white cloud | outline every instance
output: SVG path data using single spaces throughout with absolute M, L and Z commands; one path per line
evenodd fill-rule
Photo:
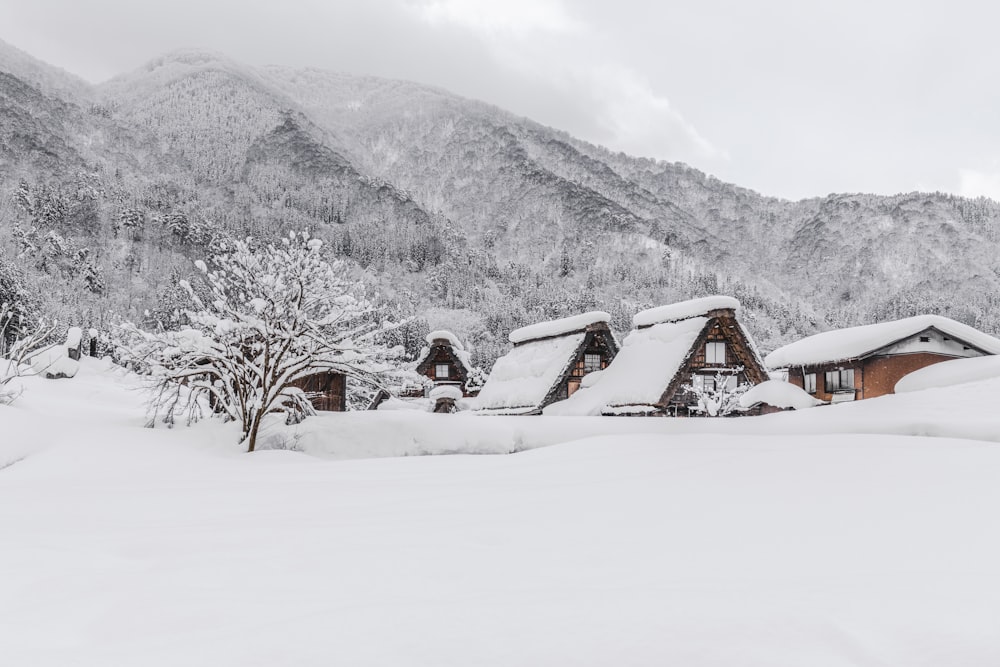
M 419 0 L 414 7 L 423 20 L 432 25 L 450 24 L 470 29 L 491 37 L 514 36 L 520 38 L 534 32 L 543 32 L 559 34 L 581 31 L 585 26 L 572 17 L 561 3 L 550 0 L 504 0 L 500 2 L 493 0 Z
M 436 28 L 450 28 L 474 34 L 487 49 L 496 64 L 521 79 L 559 94 L 564 102 L 562 106 L 575 109 L 576 125 L 566 124 L 564 115 L 549 118 L 530 113 L 537 121 L 556 126 L 584 139 L 635 155 L 699 163 L 714 160 L 728 160 L 728 154 L 707 139 L 639 72 L 614 60 L 615 49 L 600 31 L 571 13 L 560 0 L 507 0 L 503 2 L 472 0 L 417 0 L 408 5 L 422 22 Z
M 969 169 L 959 169 L 959 175 L 960 181 L 959 192 L 962 196 L 971 197 L 985 196 L 1000 202 L 1000 171 L 988 172 Z

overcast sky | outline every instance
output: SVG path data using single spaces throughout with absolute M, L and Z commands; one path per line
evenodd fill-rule
M 285 0 L 270 2 L 227 0 L 0 0 L 0 39 L 92 81 L 104 80 L 172 49 L 192 47 L 218 50 L 246 63 L 307 66 L 425 82 L 486 101 L 608 147 L 635 155 L 682 161 L 729 181 L 772 195 L 795 198 L 838 192 L 898 193 L 920 189 L 1000 197 L 1000 40 L 996 36 L 1000 5 L 988 2 L 854 1 L 807 3 L 797 0 L 752 3 L 738 0 L 674 2 L 627 0 Z

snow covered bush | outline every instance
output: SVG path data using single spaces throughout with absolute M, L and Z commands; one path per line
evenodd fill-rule
M 682 389 L 696 396 L 698 405 L 692 407 L 693 410 L 706 416 L 715 417 L 727 416 L 745 409 L 740 402 L 740 398 L 750 387 L 749 383 L 737 384 L 737 376 L 744 368 L 739 367 L 724 371 L 717 371 L 714 378 L 697 376 L 700 380 L 683 386 Z
M 314 373 L 331 371 L 345 374 L 353 385 L 378 384 L 378 376 L 388 368 L 384 362 L 402 352 L 374 343 L 373 339 L 391 325 L 382 322 L 378 310 L 363 294 L 363 286 L 349 277 L 350 266 L 343 261 L 328 262 L 320 255 L 321 241 L 293 232 L 279 243 L 258 244 L 251 239 L 229 243 L 208 261 L 195 263 L 205 277 L 209 298 L 201 298 L 187 281 L 182 282 L 192 305 L 185 313 L 190 326 L 179 331 L 145 332 L 130 323 L 122 326 L 131 339 L 121 359 L 151 374 L 155 381 L 150 401 L 151 425 L 159 418 L 170 426 L 180 413 L 194 422 L 207 408 L 239 423 L 248 451 L 254 451 L 262 420 L 271 412 L 284 412 L 290 422 L 314 413 L 308 396 L 295 384 Z
M 13 402 L 22 392 L 21 388 L 14 385 L 14 380 L 21 377 L 36 375 L 45 370 L 36 368 L 33 363 L 37 354 L 44 349 L 55 331 L 55 325 L 47 326 L 42 322 L 28 332 L 25 321 L 17 317 L 17 311 L 8 304 L 4 303 L 0 305 L 0 340 L 6 340 L 7 332 L 13 331 L 24 335 L 15 339 L 12 344 L 0 346 L 0 405 L 7 405 Z M 16 322 L 16 329 L 11 325 Z

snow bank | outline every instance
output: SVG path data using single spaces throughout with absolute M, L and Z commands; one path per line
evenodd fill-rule
M 487 412 L 529 412 L 537 409 L 573 360 L 574 354 L 586 337 L 585 332 L 518 344 L 507 354 L 496 361 L 486 383 L 478 395 L 481 410 Z
M 900 320 L 830 331 L 811 336 L 782 347 L 767 355 L 765 362 L 769 369 L 840 361 L 860 357 L 896 342 L 934 328 L 949 336 L 969 344 L 990 354 L 1000 354 L 1000 340 L 966 325 L 946 317 L 935 315 L 921 315 Z
M 580 331 L 593 324 L 610 322 L 611 317 L 608 313 L 601 311 L 593 311 L 582 314 L 527 326 L 512 331 L 509 335 L 510 342 L 516 345 L 523 342 L 545 337 L 556 336 L 566 333 Z
M 797 386 L 785 381 L 772 379 L 752 387 L 740 396 L 739 402 L 742 407 L 749 408 L 759 403 L 765 404 L 785 409 L 804 409 L 824 404 L 824 402 L 817 399 Z
M 650 406 L 658 402 L 674 377 L 708 320 L 704 317 L 694 317 L 679 322 L 658 324 L 631 332 L 625 339 L 619 352 L 611 364 L 601 372 L 588 375 L 587 382 L 568 399 L 551 404 L 545 408 L 544 415 L 563 416 L 598 415 L 620 406 Z
M 715 295 L 657 307 L 638 312 L 633 318 L 633 324 L 637 327 L 643 327 L 661 323 L 673 322 L 703 315 L 713 310 L 724 309 L 731 309 L 738 312 L 740 306 L 739 301 L 732 297 Z
M 429 392 L 428 398 L 434 401 L 436 401 L 443 398 L 448 399 L 458 400 L 463 398 L 463 392 L 459 387 L 452 385 L 438 385 Z
M 43 377 L 51 379 L 73 378 L 79 370 L 80 362 L 69 357 L 67 345 L 51 345 L 34 352 L 29 360 L 33 371 Z
M 903 393 L 980 381 L 988 379 L 1000 377 L 1000 356 L 987 356 L 954 360 L 938 363 L 913 372 L 903 377 L 895 386 L 895 393 Z

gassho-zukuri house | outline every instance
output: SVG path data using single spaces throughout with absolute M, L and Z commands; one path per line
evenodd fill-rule
M 618 345 L 608 325 L 610 317 L 609 313 L 596 311 L 519 328 L 508 335 L 514 349 L 495 362 L 487 381 L 479 393 L 477 415 L 538 415 L 545 406 L 573 395 L 578 390 L 585 375 L 606 368 L 618 352 Z
M 466 397 L 470 395 L 467 385 L 471 369 L 470 355 L 458 338 L 451 331 L 439 330 L 428 333 L 425 340 L 427 344 L 418 357 L 415 369 L 417 373 L 425 376 L 434 383 L 435 387 L 446 386 L 456 386 Z
M 1000 354 L 1000 340 L 969 326 L 939 315 L 921 315 L 900 320 L 830 331 L 814 335 L 777 349 L 766 357 L 765 362 L 770 370 L 787 370 L 789 382 L 798 386 L 819 399 L 833 403 L 871 398 L 893 393 L 895 385 L 904 375 L 933 364 L 953 359 Z
M 686 385 L 711 389 L 719 376 L 733 388 L 742 385 L 756 385 L 768 379 L 762 360 L 749 334 L 738 319 L 739 301 L 727 296 L 711 296 L 642 311 L 633 318 L 634 330 L 626 337 L 618 354 L 606 369 L 585 378 L 582 388 L 566 399 L 545 408 L 544 415 L 614 415 L 693 416 L 700 414 L 697 397 Z

